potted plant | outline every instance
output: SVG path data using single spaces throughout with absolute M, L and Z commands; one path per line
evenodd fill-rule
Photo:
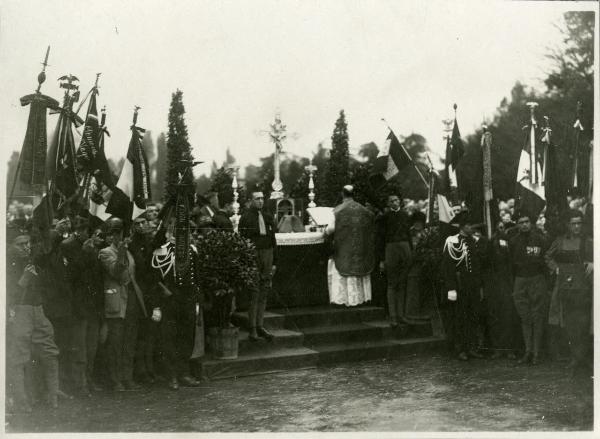
M 253 244 L 238 234 L 222 230 L 208 230 L 197 238 L 198 262 L 198 276 L 202 283 L 200 287 L 205 293 L 210 304 L 210 315 L 213 326 L 209 330 L 210 345 L 216 357 L 222 359 L 232 359 L 237 358 L 238 344 L 238 328 L 231 325 L 231 318 L 234 297 L 239 293 L 257 288 L 257 274 L 255 251 Z

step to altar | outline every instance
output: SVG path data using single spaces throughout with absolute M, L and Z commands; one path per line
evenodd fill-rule
M 427 321 L 408 325 L 404 323 L 393 329 L 385 319 L 385 309 L 368 305 L 350 308 L 334 306 L 314 307 L 269 310 L 264 317 L 264 325 L 274 336 L 272 342 L 261 339 L 252 342 L 248 337 L 248 318 L 246 313 L 235 313 L 232 320 L 240 329 L 238 358 L 233 360 L 222 360 L 214 358 L 209 349 L 202 363 L 202 374 L 209 379 L 231 378 L 296 369 L 316 367 L 334 363 L 385 358 L 395 358 L 419 352 L 438 349 L 444 346 L 445 338 L 439 334 L 433 334 L 431 322 Z

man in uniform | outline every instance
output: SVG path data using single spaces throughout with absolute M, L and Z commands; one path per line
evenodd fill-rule
M 350 185 L 345 185 L 342 191 L 343 202 L 334 209 L 334 221 L 326 227 L 326 235 L 333 235 L 333 241 L 334 253 L 328 264 L 328 288 L 331 303 L 354 306 L 371 300 L 371 284 L 370 275 L 374 267 L 375 230 L 373 213 L 359 203 L 353 200 L 354 188 Z
M 89 371 L 87 365 L 88 358 L 93 357 L 97 349 L 99 329 L 99 317 L 97 311 L 97 297 L 100 293 L 94 278 L 95 271 L 94 266 L 99 264 L 98 259 L 94 259 L 95 253 L 83 248 L 84 243 L 88 238 L 89 221 L 85 218 L 78 216 L 74 219 L 74 233 L 60 243 L 60 251 L 67 261 L 67 267 L 68 277 L 73 294 L 72 323 L 71 337 L 72 343 L 72 351 L 71 376 L 75 393 L 81 396 L 90 396 L 90 387 L 88 381 Z
M 399 322 L 407 323 L 405 309 L 408 274 L 411 262 L 410 226 L 408 214 L 402 209 L 400 197 L 393 193 L 388 196 L 388 210 L 378 219 L 378 248 L 380 255 L 380 272 L 386 272 L 388 309 L 390 324 L 393 328 L 398 326 Z
M 158 278 L 151 265 L 152 253 L 152 227 L 145 215 L 141 215 L 133 220 L 133 233 L 128 248 L 135 262 L 136 280 L 142 292 L 145 304 L 148 310 L 159 307 L 156 295 Z M 135 361 L 135 374 L 138 381 L 146 383 L 153 383 L 155 379 L 153 360 L 154 350 L 159 333 L 158 323 L 152 320 L 150 315 L 140 316 Z
M 155 322 L 160 322 L 159 328 L 166 371 L 168 379 L 168 385 L 171 390 L 178 390 L 180 385 L 191 387 L 199 386 L 200 382 L 193 377 L 191 357 L 194 349 L 195 337 L 196 313 L 201 312 L 200 308 L 202 299 L 198 287 L 199 283 L 195 266 L 198 262 L 197 253 L 194 246 L 190 245 L 188 249 L 188 258 L 189 267 L 185 273 L 178 272 L 176 262 L 175 218 L 171 218 L 167 224 L 167 229 L 163 228 L 157 232 L 154 238 L 155 249 L 152 258 L 152 267 L 160 271 L 157 287 L 157 300 L 158 306 L 153 309 L 152 318 Z
M 549 247 L 548 241 L 536 228 L 532 227 L 530 214 L 521 209 L 516 215 L 518 231 L 509 241 L 514 277 L 513 299 L 518 313 L 521 319 L 521 324 L 525 346 L 525 354 L 518 360 L 519 364 L 525 363 L 538 364 L 547 312 L 547 297 L 546 268 L 544 256 Z
M 455 217 L 454 221 L 459 224 L 459 234 L 448 236 L 444 245 L 441 268 L 448 299 L 451 309 L 451 339 L 459 359 L 466 362 L 469 357 L 482 358 L 481 354 L 477 352 L 477 338 L 475 332 L 477 327 L 478 309 L 483 297 L 483 285 L 481 273 L 481 262 L 477 256 L 475 241 L 472 236 L 474 231 L 472 222 L 467 211 L 463 211 Z
M 32 260 L 30 238 L 28 234 L 15 232 L 11 247 L 7 248 L 7 280 L 6 291 L 7 319 L 6 354 L 8 402 L 8 409 L 15 411 L 31 412 L 31 407 L 26 397 L 25 386 L 25 367 L 31 360 L 33 351 L 37 353 L 44 371 L 48 402 L 53 408 L 57 408 L 58 380 L 58 349 L 54 341 L 54 333 L 52 325 L 46 317 L 42 307 L 41 282 L 37 267 Z
M 259 336 L 271 341 L 274 336 L 264 328 L 263 323 L 267 300 L 272 288 L 272 279 L 276 269 L 276 242 L 275 235 L 276 229 L 272 215 L 263 213 L 264 201 L 264 196 L 262 192 L 252 192 L 252 206 L 241 216 L 239 224 L 239 233 L 245 238 L 250 239 L 256 248 L 257 266 L 260 278 L 258 288 L 253 292 L 248 312 L 250 329 L 249 340 L 257 341 Z

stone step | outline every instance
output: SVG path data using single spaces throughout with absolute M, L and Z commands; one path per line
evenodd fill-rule
M 266 311 L 264 315 L 264 319 L 263 324 L 267 329 L 271 329 L 284 328 L 285 319 L 286 319 L 285 315 L 278 313 L 270 311 Z M 232 317 L 232 323 L 241 328 L 248 329 L 249 326 L 248 322 L 249 320 L 248 313 L 244 311 L 240 312 L 235 312 Z
M 420 352 L 431 351 L 445 347 L 445 338 L 430 336 L 426 337 L 408 338 L 400 340 L 391 340 L 361 341 L 349 343 L 338 343 L 319 345 L 314 348 L 319 354 L 319 365 L 355 361 L 370 360 L 384 358 L 395 358 Z
M 261 337 L 258 341 L 250 341 L 248 337 L 249 333 L 243 330 L 240 330 L 239 335 L 239 345 L 238 350 L 239 354 L 258 352 L 280 348 L 291 348 L 302 347 L 304 337 L 303 333 L 284 329 L 268 329 L 274 336 L 273 341 L 267 341 Z
M 208 353 L 202 361 L 201 370 L 204 377 L 213 380 L 218 379 L 231 378 L 309 368 L 336 363 L 387 358 L 396 358 L 415 353 L 435 350 L 445 347 L 444 337 L 432 337 L 409 338 L 401 340 L 373 340 L 339 343 L 322 344 L 311 349 L 305 347 L 289 348 L 278 348 L 271 346 L 264 351 L 243 354 L 233 360 L 217 360 Z
M 275 348 L 271 347 L 269 350 L 240 355 L 237 359 L 231 360 L 222 360 L 216 359 L 209 354 L 204 357 L 201 367 L 203 377 L 212 380 L 216 379 L 229 378 L 278 372 L 287 370 L 308 368 L 317 366 L 318 360 L 318 352 L 304 347 L 288 348 Z
M 318 326 L 330 326 L 347 323 L 356 323 L 378 319 L 383 319 L 385 316 L 385 310 L 379 307 L 369 306 L 347 307 L 330 305 L 332 306 L 326 306 L 303 308 L 292 308 L 284 310 L 278 309 L 271 312 L 285 315 L 285 327 L 290 329 L 299 330 L 303 328 Z
M 383 338 L 392 338 L 397 339 L 412 338 L 427 337 L 433 335 L 432 325 L 430 321 L 424 321 L 411 323 L 410 325 L 406 324 L 401 324 L 396 328 L 392 329 L 388 321 L 386 320 L 376 320 L 372 321 L 362 322 L 366 325 L 376 327 L 381 329 Z
M 338 324 L 330 326 L 319 326 L 303 328 L 302 331 L 304 334 L 304 345 L 311 348 L 316 345 L 338 343 L 345 343 L 361 341 L 374 340 L 382 339 L 383 335 L 383 331 L 381 327 L 375 326 L 360 322 L 361 323 L 354 323 Z

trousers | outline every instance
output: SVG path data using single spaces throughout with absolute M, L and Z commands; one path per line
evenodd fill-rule
M 528 277 L 515 277 L 513 292 L 513 297 L 514 303 L 520 318 L 526 352 L 535 354 L 539 354 L 541 348 L 544 331 L 545 323 L 547 319 L 547 309 L 548 295 L 546 281 L 544 275 L 537 275 Z
M 161 307 L 162 313 L 162 319 L 160 323 L 160 335 L 166 375 L 170 378 L 178 378 L 191 375 L 191 363 L 190 358 L 192 354 L 194 344 L 195 326 L 195 302 L 182 297 L 172 296 L 163 302 Z
M 248 310 L 250 327 L 262 327 L 263 324 L 267 301 L 272 289 L 272 277 L 273 255 L 273 248 L 267 249 L 256 249 L 257 256 L 258 280 L 258 288 L 252 291 L 250 305 Z
M 88 385 L 93 379 L 94 364 L 98 348 L 100 325 L 100 319 L 98 315 L 94 313 L 89 313 L 85 315 L 73 318 L 71 339 L 72 341 L 72 352 L 71 373 L 72 383 L 77 390 L 87 389 Z
M 411 248 L 407 241 L 395 242 L 386 244 L 385 253 L 385 263 L 387 279 L 387 295 L 389 316 L 392 323 L 397 323 L 398 318 L 404 318 L 406 314 L 407 286 L 409 269 L 411 262 Z
M 570 349 L 573 366 L 577 367 L 585 365 L 587 358 L 587 354 L 590 349 L 590 337 L 589 332 L 591 316 L 590 310 L 593 306 L 592 301 L 592 293 L 588 290 L 575 290 L 562 293 L 563 316 L 565 329 Z
M 49 396 L 57 395 L 58 389 L 58 358 L 59 351 L 54 340 L 54 331 L 52 325 L 44 314 L 42 306 L 18 305 L 13 307 L 14 315 L 7 320 L 6 357 L 7 388 L 8 392 L 13 398 L 16 404 L 26 404 L 26 396 L 25 369 L 29 366 L 32 355 L 38 357 L 43 368 L 45 384 Z

